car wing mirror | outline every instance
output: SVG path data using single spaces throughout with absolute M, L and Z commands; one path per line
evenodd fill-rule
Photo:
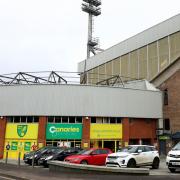
M 139 148 L 138 153 L 142 153 L 142 149 L 141 151 Z

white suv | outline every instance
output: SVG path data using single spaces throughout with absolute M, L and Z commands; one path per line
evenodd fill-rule
M 159 168 L 160 159 L 159 158 L 159 154 L 157 150 L 156 150 L 154 146 L 142 145 L 130 145 L 124 148 L 123 148 L 117 152 L 112 154 L 109 154 L 107 158 L 106 159 L 106 166 L 109 167 L 128 167 L 133 168 L 141 166 L 147 166 L 145 165 L 152 166 L 152 168 L 157 169 Z
M 175 172 L 177 170 L 175 169 L 180 169 L 180 142 L 174 146 L 170 152 L 169 150 L 169 152 L 166 159 L 166 163 L 168 167 L 168 168 L 171 172 Z

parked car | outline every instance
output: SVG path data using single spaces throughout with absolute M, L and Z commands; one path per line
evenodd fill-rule
M 159 154 L 157 150 L 156 150 L 154 146 L 142 145 L 130 145 L 126 147 L 115 153 L 111 154 L 110 153 L 106 159 L 106 166 L 111 167 L 126 167 L 133 168 L 148 165 L 148 166 L 152 166 L 152 168 L 157 169 L 159 168 L 160 159 L 159 158 Z
M 58 149 L 54 151 L 52 151 L 49 153 L 44 155 L 39 159 L 38 164 L 45 166 L 43 167 L 48 167 L 48 163 L 46 163 L 50 160 L 55 160 L 64 161 L 64 160 L 67 156 L 76 154 L 81 151 L 83 150 L 80 148 L 78 148 L 74 147 L 76 148 L 71 147 L 73 148 Z
M 177 170 L 175 169 L 180 169 L 180 142 L 176 144 L 172 149 L 172 150 L 168 152 L 166 159 L 166 163 L 170 172 L 174 172 Z
M 105 165 L 105 161 L 108 154 L 112 153 L 112 151 L 110 149 L 106 148 L 91 148 L 87 150 L 84 150 L 75 155 L 69 156 L 65 158 L 66 163 L 67 162 L 79 164 L 83 164 L 96 165 Z
M 42 156 L 51 152 L 51 151 L 55 151 L 56 149 L 60 149 L 59 147 L 47 146 L 42 148 L 41 148 L 35 151 L 32 151 L 27 154 L 24 155 L 24 159 L 23 157 L 25 163 L 31 165 L 32 165 L 33 157 L 34 159 L 34 165 L 38 165 L 38 161 Z
M 35 155 L 35 153 L 42 150 L 46 148 L 47 147 L 43 147 L 37 150 L 24 153 L 23 159 L 24 161 L 24 163 L 29 164 L 30 164 L 30 160 L 33 155 Z

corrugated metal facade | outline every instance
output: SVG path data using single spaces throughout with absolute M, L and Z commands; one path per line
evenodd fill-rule
M 0 116 L 43 116 L 90 116 L 121 117 L 156 118 L 162 118 L 162 96 L 161 92 L 157 91 L 149 91 L 129 89 L 124 88 L 100 87 L 87 86 L 69 85 L 17 85 L 13 86 L 0 86 Z

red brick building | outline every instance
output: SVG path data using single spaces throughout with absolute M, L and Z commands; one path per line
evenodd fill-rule
M 162 153 L 167 153 L 171 147 L 175 144 L 180 141 L 180 58 L 177 58 L 176 61 L 163 71 L 156 77 L 152 80 L 153 84 L 164 92 L 164 96 L 163 115 L 163 119 L 160 125 L 161 133 L 159 137 L 160 141 L 160 146 Z

